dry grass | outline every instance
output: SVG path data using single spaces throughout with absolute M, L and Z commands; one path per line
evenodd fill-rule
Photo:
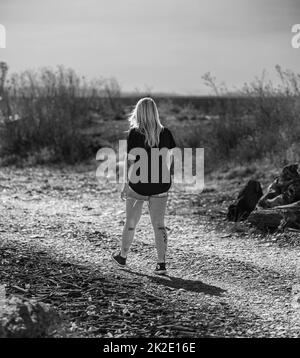
M 23 156 L 33 162 L 65 161 L 73 163 L 93 156 L 101 146 L 115 146 L 116 142 L 126 136 L 127 123 L 123 120 L 128 109 L 130 100 L 122 98 L 119 86 L 115 80 L 88 82 L 71 70 L 60 67 L 55 70 L 43 69 L 36 72 L 26 71 L 6 79 L 6 70 L 3 66 L 0 87 L 2 122 L 0 130 L 2 155 L 6 155 L 6 161 L 14 163 L 18 157 Z M 158 99 L 162 122 L 172 130 L 178 146 L 191 148 L 200 147 L 205 148 L 206 172 L 221 168 L 236 166 L 247 166 L 256 161 L 267 160 L 280 166 L 292 161 L 299 161 L 300 157 L 299 143 L 300 137 L 300 75 L 276 67 L 280 84 L 276 86 L 264 77 L 244 86 L 234 96 L 223 87 L 219 88 L 214 79 L 207 74 L 204 81 L 216 91 L 216 98 L 199 99 L 199 107 L 194 99 Z
M 1 115 L 1 154 L 10 157 L 14 160 L 14 156 L 28 157 L 34 155 L 43 160 L 65 161 L 73 163 L 91 156 L 94 143 L 84 134 L 84 130 L 92 125 L 94 119 L 93 115 L 95 111 L 107 118 L 112 118 L 122 115 L 118 100 L 120 94 L 120 90 L 116 81 L 96 81 L 88 82 L 82 77 L 76 74 L 73 70 L 61 67 L 54 70 L 45 68 L 37 71 L 25 71 L 19 74 L 14 74 L 4 81 L 2 88 Z M 3 70 L 1 78 L 7 76 Z

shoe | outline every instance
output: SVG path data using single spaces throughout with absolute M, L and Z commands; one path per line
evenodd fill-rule
M 125 267 L 126 265 L 126 258 L 122 257 L 120 253 L 116 255 L 112 255 L 112 259 L 114 263 L 115 263 L 119 266 L 121 267 Z
M 157 263 L 156 267 L 154 271 L 154 274 L 161 275 L 165 275 L 167 272 L 166 268 L 166 264 L 164 263 Z

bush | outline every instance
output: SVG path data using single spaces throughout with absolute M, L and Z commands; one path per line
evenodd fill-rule
M 60 66 L 55 70 L 46 68 L 35 71 L 25 71 L 19 74 L 13 74 L 2 86 L 2 99 L 1 103 L 2 127 L 0 131 L 1 141 L 1 154 L 6 155 L 16 154 L 22 156 L 26 156 L 30 153 L 46 148 L 51 155 L 53 160 L 61 161 L 74 162 L 84 159 L 91 155 L 90 148 L 87 137 L 83 135 L 82 131 L 91 124 L 92 116 L 95 110 L 109 118 L 114 115 L 120 110 L 117 101 L 120 91 L 116 81 L 102 81 L 87 82 L 84 78 L 77 75 L 73 70 Z M 2 79 L 4 74 L 2 70 Z
M 200 110 L 190 105 L 179 107 L 177 103 L 167 102 L 162 106 L 164 123 L 173 131 L 178 147 L 201 147 L 205 149 L 205 169 L 207 173 L 221 167 L 250 165 L 254 162 L 267 160 L 279 167 L 291 162 L 296 162 L 300 160 L 300 151 L 299 147 L 300 137 L 300 74 L 296 74 L 290 71 L 284 71 L 278 65 L 276 68 L 279 84 L 275 85 L 264 76 L 248 84 L 233 94 L 224 85 L 218 86 L 214 78 L 209 74 L 204 75 L 204 80 L 215 92 L 214 105 L 209 114 L 203 117 Z
M 208 146 L 213 147 L 211 160 L 218 166 L 222 160 L 231 161 L 240 164 L 266 158 L 270 158 L 274 161 L 284 164 L 290 161 L 299 161 L 300 157 L 300 152 L 297 145 L 300 139 L 300 75 L 289 71 L 284 71 L 277 65 L 276 70 L 281 84 L 275 86 L 271 81 L 266 80 L 264 76 L 245 86 L 239 91 L 240 102 L 233 109 L 229 107 L 225 110 L 219 111 L 219 118 L 215 118 L 212 122 L 210 133 L 206 135 Z M 232 95 L 228 90 L 227 95 L 230 99 Z M 223 90 L 222 95 L 226 94 Z M 217 87 L 215 84 L 213 88 Z

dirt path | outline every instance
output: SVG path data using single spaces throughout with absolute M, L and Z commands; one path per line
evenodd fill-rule
M 118 270 L 111 265 L 110 254 L 117 249 L 124 220 L 124 203 L 119 200 L 118 188 L 112 185 L 101 186 L 96 182 L 94 170 L 63 169 L 26 168 L 22 169 L 2 169 L 0 173 L 0 267 L 0 283 L 6 283 L 7 293 L 35 297 L 56 307 L 66 315 L 66 335 L 78 336 L 125 337 L 136 336 L 179 337 L 183 336 L 200 337 L 294 337 L 300 335 L 299 309 L 295 303 L 293 291 L 298 283 L 296 269 L 299 258 L 299 246 L 280 246 L 275 242 L 262 240 L 255 234 L 244 232 L 235 232 L 218 217 L 213 223 L 207 215 L 210 198 L 200 207 L 195 205 L 200 197 L 176 192 L 171 193 L 166 222 L 169 235 L 169 276 L 164 278 L 152 276 L 155 263 L 154 241 L 146 205 L 128 261 L 129 270 Z M 210 195 L 218 196 L 218 191 Z M 209 196 L 203 192 L 202 198 Z

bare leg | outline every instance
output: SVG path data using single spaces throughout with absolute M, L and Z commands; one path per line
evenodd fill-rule
M 126 221 L 124 226 L 122 235 L 121 254 L 122 257 L 126 258 L 129 250 L 134 238 L 135 229 L 140 219 L 142 212 L 143 201 L 142 200 L 138 200 L 131 198 L 127 198 L 126 201 Z
M 167 200 L 167 196 L 162 197 L 150 197 L 149 204 L 149 208 L 150 216 L 154 231 L 156 247 L 157 251 L 158 263 L 163 263 L 165 262 L 167 246 L 167 233 L 164 222 Z

